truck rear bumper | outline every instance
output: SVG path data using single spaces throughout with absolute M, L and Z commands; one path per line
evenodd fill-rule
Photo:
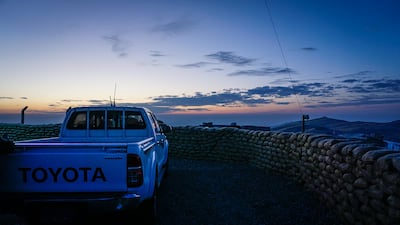
M 74 208 L 80 211 L 85 211 L 89 214 L 115 212 L 127 210 L 134 210 L 140 205 L 141 201 L 141 196 L 137 194 L 122 194 L 124 195 L 110 196 L 99 196 L 97 197 L 93 196 L 84 198 L 84 195 L 75 198 L 69 195 L 67 198 L 53 196 L 45 199 L 42 195 L 40 198 L 31 198 L 33 197 L 26 198 L 8 199 L 8 201 L 2 203 L 2 206 L 11 209 L 16 209 L 12 211 L 30 210 L 28 208 L 53 208 L 55 209 L 59 207 L 62 208 Z
M 88 213 L 109 212 L 127 210 L 132 210 L 138 207 L 140 203 L 141 198 L 140 195 L 134 194 L 127 194 L 125 195 L 120 197 L 108 198 L 90 199 L 86 200 L 86 201 L 88 205 Z

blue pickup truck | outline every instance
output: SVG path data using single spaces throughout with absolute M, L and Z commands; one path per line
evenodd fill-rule
M 153 112 L 146 108 L 140 107 L 123 107 L 110 106 L 106 107 L 78 107 L 69 109 L 61 126 L 59 137 L 21 141 L 6 145 L 0 145 L 0 207 L 4 209 L 14 209 L 28 219 L 35 222 L 43 214 L 52 213 L 59 205 L 63 210 L 78 211 L 88 213 L 115 212 L 125 212 L 133 210 L 142 210 L 140 214 L 148 220 L 152 220 L 156 217 L 157 201 L 157 190 L 168 171 L 168 141 L 165 134 L 171 131 L 171 127 L 158 120 Z

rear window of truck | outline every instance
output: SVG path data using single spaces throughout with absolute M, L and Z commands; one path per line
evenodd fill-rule
M 125 115 L 121 110 L 114 110 L 104 111 L 98 110 L 100 111 L 89 111 L 89 129 L 94 130 L 106 129 L 116 130 L 125 128 L 126 129 L 146 129 L 146 124 L 141 113 L 137 111 L 125 111 Z M 87 123 L 87 112 L 85 111 L 83 112 L 74 112 L 71 116 L 67 124 L 67 129 L 78 130 L 85 130 Z

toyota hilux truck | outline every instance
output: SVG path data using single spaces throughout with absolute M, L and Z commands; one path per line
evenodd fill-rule
M 114 212 L 128 212 L 140 210 L 140 214 L 143 218 L 151 221 L 155 219 L 157 206 L 157 191 L 168 171 L 168 141 L 165 134 L 171 131 L 171 127 L 156 118 L 155 114 L 147 108 L 141 107 L 127 107 L 107 106 L 105 107 L 77 107 L 68 109 L 58 137 L 29 140 L 3 143 L 0 147 L 0 207 L 4 210 L 13 210 L 31 221 L 38 221 L 41 215 L 51 214 L 62 207 L 62 212 L 84 213 L 89 216 L 93 213 Z

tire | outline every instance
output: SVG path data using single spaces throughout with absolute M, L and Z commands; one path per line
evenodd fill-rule
M 168 158 L 165 166 L 164 178 L 167 178 L 169 175 L 169 161 Z
M 150 199 L 143 201 L 143 202 L 138 209 L 138 215 L 140 218 L 142 222 L 142 224 L 149 225 L 153 225 L 158 224 L 158 219 L 159 221 L 158 214 L 158 185 L 157 183 L 158 171 L 156 175 L 155 185 L 152 197 Z

